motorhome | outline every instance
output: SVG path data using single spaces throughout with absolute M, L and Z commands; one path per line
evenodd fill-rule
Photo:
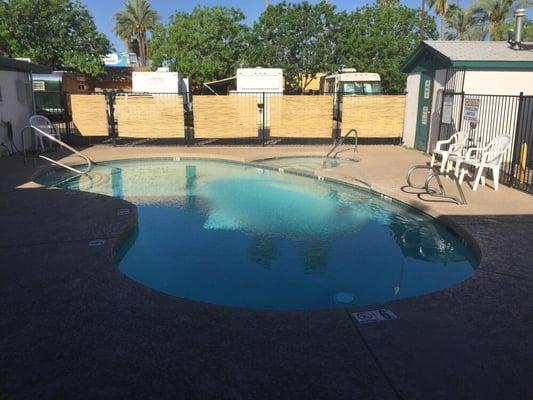
M 134 71 L 132 74 L 132 91 L 135 93 L 149 93 L 158 94 L 167 93 L 180 94 L 189 92 L 189 82 L 188 78 L 184 78 L 179 72 L 170 72 L 168 68 L 158 68 L 158 70 L 154 72 L 142 72 Z
M 352 68 L 345 68 L 333 74 L 325 76 L 321 78 L 321 91 L 323 94 L 342 93 L 345 95 L 368 95 L 381 94 L 382 92 L 381 80 L 380 75 L 376 73 L 360 72 Z
M 260 92 L 275 93 L 283 93 L 284 87 L 284 83 L 283 70 L 280 68 L 241 68 L 237 69 L 236 77 L 237 85 L 237 93 L 256 93 Z
M 179 94 L 183 97 L 183 102 L 187 110 L 191 111 L 192 103 L 191 105 L 192 98 L 190 90 L 189 79 L 184 77 L 180 72 L 170 72 L 168 68 L 164 67 L 160 67 L 155 72 L 148 72 L 134 71 L 132 74 L 132 91 L 134 95 L 145 94 L 155 95 L 172 94 Z

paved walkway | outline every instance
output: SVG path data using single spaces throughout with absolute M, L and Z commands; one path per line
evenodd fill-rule
M 0 399 L 92 399 L 97 398 L 216 399 L 533 399 L 533 310 L 531 298 L 533 282 L 531 239 L 533 235 L 533 197 L 507 188 L 495 192 L 485 187 L 474 193 L 466 189 L 469 205 L 461 206 L 440 202 L 425 202 L 402 188 L 407 167 L 429 160 L 422 153 L 391 146 L 360 146 L 360 162 L 321 174 L 348 181 L 365 174 L 375 189 L 419 207 L 456 228 L 475 243 L 482 260 L 475 275 L 458 286 L 425 296 L 370 307 L 300 312 L 271 312 L 243 310 L 195 302 L 161 294 L 123 276 L 112 264 L 112 253 L 136 223 L 136 207 L 124 201 L 95 194 L 36 188 L 27 182 L 34 170 L 19 158 L 0 158 L 0 215 L 3 227 L 0 236 Z M 96 146 L 86 151 L 96 160 L 156 156 L 199 156 L 246 160 L 294 154 L 324 155 L 326 146 L 115 148 Z M 391 308 L 400 319 L 376 324 L 358 325 L 350 313 L 381 307 Z M 117 212 L 128 207 L 130 214 Z M 97 247 L 93 240 L 105 240 Z

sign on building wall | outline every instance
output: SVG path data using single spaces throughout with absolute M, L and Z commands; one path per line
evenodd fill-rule
M 478 99 L 471 99 L 467 98 L 464 103 L 464 107 L 463 120 L 468 121 L 476 123 L 479 121 L 479 116 L 480 100 Z
M 422 110 L 421 120 L 421 124 L 423 125 L 427 125 L 428 121 L 429 108 L 428 106 L 424 106 Z
M 426 80 L 424 83 L 424 99 L 428 99 L 430 98 L 431 90 L 431 80 Z
M 442 123 L 447 124 L 451 124 L 452 122 L 453 100 L 453 96 L 445 95 L 443 99 L 442 118 Z

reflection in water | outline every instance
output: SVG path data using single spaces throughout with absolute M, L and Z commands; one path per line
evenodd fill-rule
M 416 259 L 441 263 L 464 260 L 464 255 L 460 253 L 448 239 L 447 241 L 435 224 L 424 221 L 396 217 L 388 224 L 391 230 L 394 238 L 405 257 L 410 257 Z M 441 231 L 445 230 L 439 227 Z
M 116 197 L 122 199 L 124 198 L 123 188 L 123 184 L 122 169 L 120 168 L 111 168 L 111 175 L 112 193 L 113 197 Z
M 185 184 L 186 192 L 186 208 L 192 211 L 197 210 L 198 205 L 197 202 L 197 197 L 193 195 L 197 182 L 197 171 L 195 165 L 186 165 L 185 170 L 186 180 Z
M 399 278 L 397 283 L 393 288 L 394 293 L 395 295 L 399 295 L 401 291 L 402 286 L 404 277 L 405 259 L 404 257 L 401 258 L 400 269 L 400 273 Z
M 300 243 L 298 247 L 298 256 L 306 274 L 323 272 L 327 269 L 328 261 L 328 257 L 330 249 L 328 243 L 321 241 L 306 241 Z
M 261 237 L 259 236 L 252 239 L 248 250 L 250 257 L 255 263 L 264 268 L 270 268 L 275 258 L 279 255 L 279 251 L 276 245 L 276 241 L 274 239 L 267 237 Z

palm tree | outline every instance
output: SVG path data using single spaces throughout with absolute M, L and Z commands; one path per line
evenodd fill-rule
M 114 17 L 115 21 L 114 31 L 127 45 L 130 51 L 135 43 L 138 50 L 139 62 L 141 66 L 147 66 L 147 41 L 146 34 L 159 21 L 160 17 L 158 13 L 152 9 L 148 0 L 124 0 L 124 9 L 117 12 Z
M 473 17 L 484 25 L 486 33 L 491 34 L 497 26 L 505 22 L 512 17 L 514 10 L 519 8 L 531 6 L 531 0 L 478 0 L 476 4 L 472 6 L 473 8 Z
M 433 8 L 436 14 L 441 18 L 440 31 L 440 39 L 443 40 L 444 38 L 444 31 L 446 16 L 448 9 L 449 3 L 448 5 L 448 0 L 425 0 L 427 4 L 429 9 Z
M 449 40 L 480 40 L 483 35 L 482 25 L 475 17 L 471 8 L 466 9 L 466 10 L 455 4 L 451 4 L 446 15 L 446 30 L 445 37 Z

